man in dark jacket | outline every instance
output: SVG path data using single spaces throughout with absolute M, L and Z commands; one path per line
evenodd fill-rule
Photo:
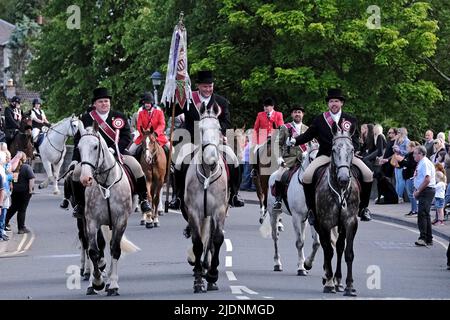
M 357 127 L 357 120 L 349 114 L 342 112 L 342 107 L 345 101 L 340 89 L 329 89 L 326 99 L 329 110 L 316 117 L 306 132 L 295 138 L 291 138 L 286 142 L 290 145 L 299 145 L 304 144 L 316 138 L 320 145 L 317 157 L 307 168 L 303 177 L 303 182 L 306 201 L 309 209 L 315 212 L 315 187 L 313 183 L 313 176 L 315 171 L 320 167 L 329 163 L 332 151 L 333 136 L 332 129 L 332 125 L 337 125 L 343 130 L 353 132 Z M 371 221 L 370 212 L 368 208 L 373 178 L 373 172 L 366 166 L 362 160 L 354 156 L 352 163 L 361 171 L 362 178 L 359 215 L 362 221 Z M 359 143 L 357 134 L 353 134 L 352 139 L 355 150 L 359 150 Z
M 127 154 L 126 149 L 131 141 L 131 134 L 129 125 L 124 114 L 111 110 L 110 105 L 111 98 L 106 88 L 96 88 L 93 93 L 92 103 L 95 108 L 83 115 L 81 119 L 85 128 L 93 125 L 94 121 L 98 123 L 99 127 L 99 132 L 102 136 L 107 144 L 111 152 L 117 156 L 118 151 L 123 157 L 123 161 L 131 170 L 136 180 L 136 186 L 142 212 L 146 213 L 152 210 L 147 200 L 147 192 L 145 176 L 140 165 L 135 158 Z M 76 205 L 74 208 L 74 217 L 79 218 L 83 216 L 84 202 L 84 188 L 79 181 L 79 177 L 81 172 L 81 166 L 77 164 L 81 161 L 79 150 L 78 151 L 77 146 L 81 137 L 79 132 L 75 135 L 74 142 L 74 151 L 72 161 L 69 167 L 74 168 L 73 177 L 73 186 L 74 198 Z M 116 148 L 115 141 L 115 130 L 119 130 L 119 140 Z
M 11 142 L 15 135 L 20 129 L 21 122 L 23 114 L 22 110 L 20 108 L 21 100 L 17 95 L 11 98 L 10 106 L 6 108 L 4 113 L 5 119 L 5 130 L 6 140 L 8 144 Z

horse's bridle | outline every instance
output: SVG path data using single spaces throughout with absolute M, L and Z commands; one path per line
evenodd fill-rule
M 330 179 L 331 174 L 329 172 L 327 179 L 328 184 L 330 188 L 337 196 L 338 197 L 341 208 L 345 209 L 347 206 L 346 198 L 349 193 L 348 191 L 350 190 L 352 178 L 351 168 L 351 161 L 349 165 L 345 164 L 344 165 L 336 166 L 336 171 L 338 171 L 342 168 L 347 168 L 349 171 L 350 176 L 348 184 L 345 189 L 340 189 L 340 193 L 333 187 L 331 182 Z M 338 137 L 334 137 L 332 141 L 333 145 L 335 141 L 339 139 L 349 139 L 352 143 L 352 141 L 351 137 L 345 136 L 342 136 Z M 333 159 L 331 162 L 333 163 Z
M 65 145 L 63 145 L 63 149 L 62 150 L 58 150 L 52 143 L 48 135 L 50 131 L 53 131 L 65 137 L 67 136 L 67 134 L 59 132 L 59 131 L 52 127 L 49 127 L 47 132 L 45 134 L 45 139 L 46 137 L 51 147 L 55 148 L 54 149 L 60 153 L 60 157 L 57 163 L 61 160 L 63 154 L 65 149 Z M 78 121 L 79 121 L 78 119 L 76 120 L 72 117 L 70 121 L 70 125 L 72 132 L 72 137 L 75 136 L 75 131 L 72 126 L 73 122 Z M 58 124 L 54 126 L 56 127 L 60 125 Z M 62 124 L 61 122 L 60 124 Z

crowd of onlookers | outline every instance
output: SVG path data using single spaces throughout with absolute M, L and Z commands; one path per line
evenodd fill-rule
M 17 225 L 19 235 L 31 232 L 25 225 L 26 211 L 33 192 L 35 176 L 32 167 L 27 162 L 27 157 L 25 153 L 20 151 L 12 158 L 5 142 L 0 142 L 0 206 L 1 210 L 0 217 L 0 241 L 9 241 L 8 232 L 11 231 L 10 221 L 17 212 Z
M 422 144 L 426 149 L 426 157 L 435 165 L 435 198 L 433 202 L 436 212 L 432 224 L 437 226 L 445 224 L 445 206 L 450 203 L 450 187 L 447 187 L 447 181 L 450 181 L 450 144 L 445 141 L 445 135 L 442 131 L 435 136 L 432 130 L 427 130 L 422 142 L 413 141 L 408 138 L 407 128 L 388 128 L 386 137 L 383 133 L 383 129 L 380 125 L 362 124 L 360 139 L 361 148 L 356 154 L 361 157 L 368 167 L 372 169 L 378 185 L 378 196 L 376 200 L 376 204 L 388 204 L 403 203 L 407 197 L 411 205 L 410 212 L 405 216 L 417 216 L 418 208 L 417 200 L 414 196 L 414 180 L 417 164 L 414 158 L 414 149 Z M 450 136 L 448 138 L 450 143 Z

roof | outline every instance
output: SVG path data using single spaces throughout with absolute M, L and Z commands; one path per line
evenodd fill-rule
M 6 45 L 7 41 L 8 42 L 12 32 L 15 28 L 16 27 L 12 24 L 4 20 L 0 19 L 0 45 Z
M 32 102 L 32 100 L 36 98 L 40 98 L 40 94 L 37 92 L 32 91 L 25 88 L 21 88 L 17 87 L 16 90 L 16 95 L 20 97 L 23 100 L 21 101 L 27 100 L 31 102 Z

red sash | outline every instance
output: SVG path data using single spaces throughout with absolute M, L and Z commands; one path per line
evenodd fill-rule
M 294 128 L 291 123 L 286 123 L 284 124 L 288 130 L 292 133 L 292 130 L 294 130 Z M 303 145 L 299 145 L 299 146 L 302 151 L 302 152 L 306 152 L 307 150 L 307 145 L 305 144 L 301 144 Z
M 103 132 L 109 137 L 111 141 L 115 143 L 116 141 L 116 134 L 114 130 L 101 118 L 95 110 L 90 111 L 90 115 L 94 121 L 96 121 Z
M 332 128 L 332 126 L 335 122 L 331 116 L 331 113 L 328 111 L 323 113 L 323 116 L 330 128 L 331 130 Z
M 200 98 L 199 93 L 198 91 L 193 91 L 192 94 L 192 100 L 197 109 L 197 111 L 199 111 L 202 103 Z M 219 108 L 218 117 L 222 112 L 222 108 L 221 106 L 217 104 L 217 105 Z M 206 105 L 205 106 L 206 108 Z

